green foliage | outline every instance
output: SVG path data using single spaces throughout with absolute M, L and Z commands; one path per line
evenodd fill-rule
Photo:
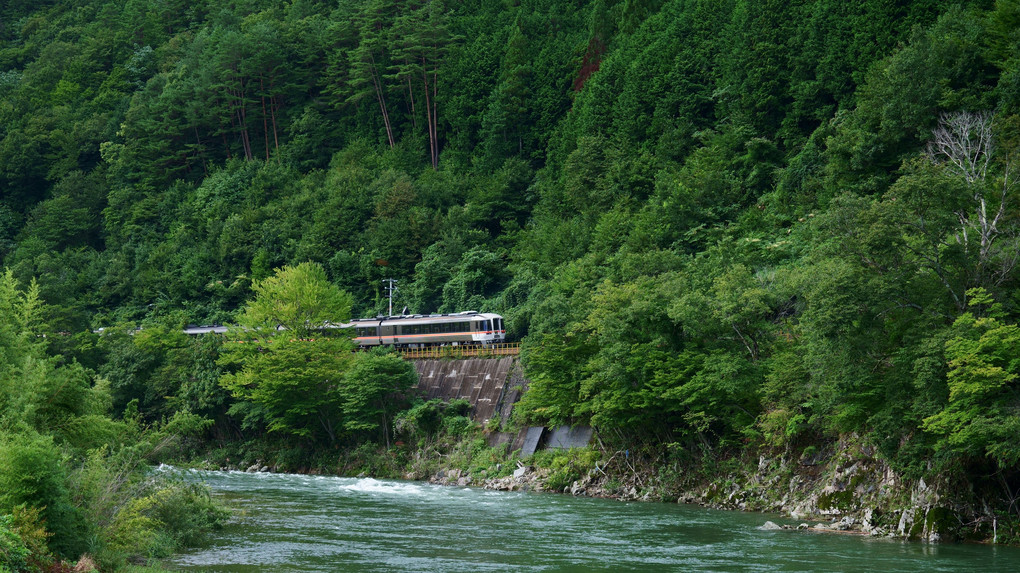
M 224 375 L 220 382 L 237 400 L 253 405 L 248 408 L 232 407 L 232 413 L 246 412 L 246 418 L 257 417 L 265 422 L 269 431 L 277 431 L 309 438 L 322 437 L 331 442 L 336 440 L 342 428 L 342 410 L 344 401 L 340 389 L 340 379 L 353 361 L 351 341 L 345 339 L 323 338 L 312 340 L 289 340 L 281 336 L 267 339 L 266 348 L 256 347 L 257 342 L 239 340 L 226 346 L 222 360 L 228 365 L 235 363 L 241 368 L 236 372 Z M 230 348 L 231 344 L 241 347 L 244 342 L 244 348 Z
M 65 482 L 66 475 L 60 450 L 54 445 L 52 438 L 35 434 L 18 434 L 2 433 L 0 437 L 0 513 L 10 513 L 17 506 L 24 505 L 40 509 L 48 531 L 54 535 L 49 545 L 59 554 L 66 557 L 75 557 L 84 551 L 84 533 L 78 511 L 73 505 Z
M 550 472 L 543 481 L 543 486 L 549 490 L 559 492 L 569 490 L 570 486 L 595 468 L 601 459 L 601 452 L 588 448 L 580 448 L 566 451 L 546 450 L 536 453 L 530 460 L 539 468 L 548 468 Z
M 978 318 L 968 312 L 956 320 L 953 327 L 955 336 L 946 343 L 946 355 L 949 369 L 947 374 L 949 393 L 948 402 L 942 410 L 924 419 L 924 429 L 938 436 L 937 448 L 976 457 L 986 456 L 1002 467 L 1014 467 L 1020 459 L 1020 450 L 1017 446 L 1015 436 L 1020 424 L 1020 405 L 1017 401 L 1015 388 L 1018 371 L 1017 355 L 1020 350 L 1020 329 L 1014 324 L 1004 324 L 994 318 Z M 975 293 L 975 299 L 985 302 L 984 293 Z
M 12 527 L 13 519 L 11 515 L 0 515 L 0 571 L 15 573 L 20 573 L 28 570 L 28 562 L 29 550 L 22 538 Z
M 417 385 L 417 374 L 412 363 L 402 358 L 399 354 L 387 352 L 386 348 L 378 348 L 359 355 L 343 376 L 340 392 L 344 417 L 344 427 L 348 430 L 376 434 L 381 433 L 385 444 L 389 446 L 394 416 L 407 402 L 410 393 Z
M 248 425 L 264 422 L 268 430 L 314 439 L 323 438 L 330 443 L 336 441 L 344 426 L 343 418 L 344 404 L 348 400 L 342 379 L 355 361 L 351 339 L 329 327 L 347 320 L 350 314 L 350 296 L 328 282 L 321 266 L 306 263 L 293 267 L 285 267 L 255 285 L 256 297 L 245 309 L 239 320 L 241 328 L 236 329 L 224 348 L 220 363 L 232 371 L 220 378 L 220 384 L 241 402 L 233 407 L 232 412 L 244 415 Z
M 547 334 L 536 342 L 532 341 L 524 349 L 524 358 L 527 369 L 531 372 L 529 389 L 514 408 L 515 419 L 522 425 L 546 422 L 550 425 L 558 425 L 572 421 L 579 401 L 581 365 L 592 350 L 590 346 L 583 343 L 583 338 L 577 336 L 563 337 Z
M 143 443 L 132 448 L 124 447 L 112 452 L 106 448 L 90 451 L 83 464 L 70 474 L 68 482 L 73 498 L 92 527 L 89 550 L 103 568 L 116 568 L 130 561 L 155 557 L 165 557 L 187 545 L 195 544 L 209 530 L 220 526 L 227 518 L 225 510 L 211 499 L 205 487 L 184 480 L 170 471 L 151 471 L 144 466 L 143 454 L 147 453 Z
M 341 324 L 350 318 L 351 296 L 328 283 L 323 267 L 310 263 L 302 263 L 295 266 L 286 266 L 277 270 L 274 275 L 254 284 L 252 288 L 255 296 L 238 318 L 239 326 L 258 332 L 267 333 L 280 327 L 288 331 L 288 335 L 297 338 L 308 338 L 315 335 L 321 335 L 321 329 L 331 324 Z
M 408 409 L 397 414 L 394 419 L 395 435 L 419 443 L 425 443 L 435 438 L 442 432 L 454 435 L 463 435 L 465 431 L 465 419 L 468 427 L 472 427 L 469 416 L 472 405 L 466 400 L 453 400 L 449 402 L 445 402 L 439 399 L 433 399 L 428 401 L 420 401 Z

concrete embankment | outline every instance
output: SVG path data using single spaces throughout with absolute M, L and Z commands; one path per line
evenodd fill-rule
M 525 377 L 517 355 L 500 357 L 449 359 L 415 359 L 414 364 L 419 376 L 418 389 L 427 400 L 438 398 L 445 401 L 464 399 L 472 405 L 471 417 L 473 421 L 486 425 L 490 425 L 490 420 L 498 420 L 500 429 L 506 427 L 514 405 L 527 389 L 529 382 Z M 520 450 L 522 456 L 527 456 L 539 449 L 565 449 L 582 447 L 588 444 L 593 434 L 591 427 L 564 428 L 525 427 L 515 433 L 495 432 L 489 434 L 489 443 L 492 447 L 509 442 L 511 450 Z
M 509 417 L 513 406 L 527 387 L 527 383 L 516 355 L 498 358 L 440 359 L 423 359 L 413 360 L 419 376 L 418 388 L 427 400 L 437 398 L 447 401 L 458 399 L 468 400 L 472 405 L 472 420 L 482 423 L 497 417 L 504 423 Z

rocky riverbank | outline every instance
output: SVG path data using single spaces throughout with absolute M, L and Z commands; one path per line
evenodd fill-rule
M 950 490 L 950 484 L 936 476 L 931 479 L 906 480 L 899 476 L 867 446 L 844 442 L 812 455 L 797 458 L 760 456 L 756 463 L 744 463 L 738 471 L 680 483 L 663 480 L 652 471 L 620 472 L 597 466 L 561 488 L 552 469 L 521 464 L 512 474 L 492 478 L 474 477 L 459 469 L 439 471 L 428 480 L 439 484 L 482 487 L 507 491 L 551 491 L 565 494 L 627 500 L 672 501 L 723 509 L 777 513 L 792 521 L 777 528 L 853 533 L 936 542 L 968 541 L 1001 542 L 1003 533 L 992 509 L 958 486 Z
M 784 518 L 762 517 L 774 520 L 780 528 L 862 534 L 937 542 L 971 541 L 1015 544 L 1017 538 L 1003 518 L 1009 508 L 995 506 L 1003 496 L 998 492 L 986 492 L 984 500 L 974 487 L 938 474 L 910 480 L 900 475 L 872 449 L 851 437 L 838 443 L 806 449 L 801 455 L 779 454 L 731 459 L 689 459 L 685 465 L 673 464 L 669 468 L 628 457 L 625 452 L 578 450 L 518 460 L 513 453 L 478 446 L 476 438 L 448 444 L 438 454 L 436 449 L 379 451 L 357 464 L 350 455 L 341 455 L 326 464 L 300 467 L 280 466 L 258 460 L 229 464 L 203 462 L 202 467 L 256 471 L 277 471 L 404 478 L 448 485 L 482 487 L 495 490 L 549 492 L 614 499 L 688 503 L 714 508 L 779 514 Z

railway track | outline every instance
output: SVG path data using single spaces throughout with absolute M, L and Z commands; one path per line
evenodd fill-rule
M 499 356 L 515 356 L 519 354 L 520 348 L 520 342 L 500 343 L 486 345 L 477 345 L 441 346 L 412 349 L 400 349 L 396 350 L 407 360 L 422 359 L 440 359 L 479 358 Z

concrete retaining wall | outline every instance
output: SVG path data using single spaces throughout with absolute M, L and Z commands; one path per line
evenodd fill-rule
M 439 359 L 422 359 L 413 361 L 419 376 L 418 387 L 426 399 L 439 398 L 446 401 L 457 399 L 467 399 L 473 406 L 472 419 L 483 424 L 497 414 L 504 420 L 508 417 L 513 403 L 520 397 L 520 391 L 509 388 L 511 381 L 515 378 L 511 373 L 518 372 L 517 378 L 524 380 L 516 357 L 501 358 L 445 360 Z
M 447 401 L 458 399 L 468 400 L 473 406 L 471 416 L 474 421 L 484 424 L 498 415 L 502 425 L 508 421 L 513 406 L 527 389 L 528 385 L 518 358 L 512 356 L 499 358 L 451 359 L 416 359 L 414 364 L 419 376 L 418 388 L 427 400 L 437 398 Z M 592 428 L 576 428 L 562 427 L 547 431 L 542 428 L 525 428 L 520 429 L 516 434 L 496 432 L 489 435 L 490 446 L 509 443 L 511 450 L 528 449 L 525 455 L 529 455 L 539 448 L 566 449 L 585 446 L 592 437 Z M 535 436 L 534 444 L 525 444 L 529 431 Z

